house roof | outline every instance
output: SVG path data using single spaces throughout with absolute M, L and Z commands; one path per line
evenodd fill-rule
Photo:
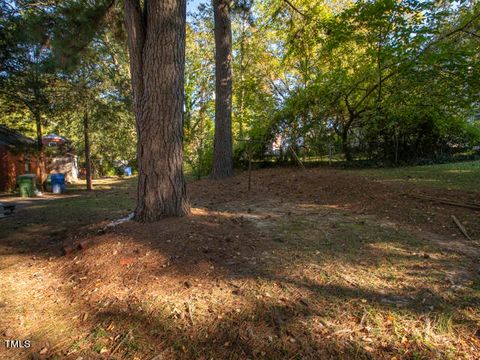
M 0 144 L 11 146 L 17 146 L 34 145 L 35 141 L 28 137 L 3 125 L 0 125 Z
M 44 145 L 49 145 L 56 144 L 54 145 L 68 144 L 69 142 L 69 140 L 63 137 L 53 133 L 42 137 L 42 141 Z
M 59 135 L 53 133 L 48 135 L 43 136 L 43 139 L 54 140 L 60 140 L 66 142 L 67 140 L 67 139 Z

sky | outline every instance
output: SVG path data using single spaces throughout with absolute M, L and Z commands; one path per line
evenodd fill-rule
M 187 0 L 187 11 L 196 11 L 198 6 L 200 3 L 208 1 L 209 0 Z M 6 0 L 6 3 L 10 5 L 14 5 L 14 4 L 13 0 Z
M 199 4 L 203 2 L 206 2 L 206 0 L 188 0 L 187 5 L 187 12 L 191 12 L 196 11 Z

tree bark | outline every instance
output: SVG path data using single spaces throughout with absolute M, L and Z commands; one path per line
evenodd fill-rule
M 42 127 L 41 116 L 40 111 L 36 110 L 34 112 L 35 124 L 36 124 L 37 146 L 38 153 L 39 169 L 39 178 L 38 180 L 40 184 L 42 184 L 44 180 L 44 173 L 45 161 L 44 152 Z
M 230 0 L 214 0 L 215 40 L 215 60 L 216 64 L 215 73 L 216 78 L 215 101 L 215 121 L 214 154 L 212 178 L 216 179 L 224 179 L 233 176 L 232 124 L 232 71 L 231 67 L 232 55 L 232 39 L 230 9 Z
M 89 128 L 89 122 L 88 113 L 85 111 L 83 119 L 84 144 L 85 157 L 86 179 L 86 189 L 87 191 L 91 191 L 93 190 L 92 181 L 92 173 L 90 153 L 90 149 Z
M 143 222 L 153 222 L 167 216 L 182 216 L 190 213 L 183 170 L 183 120 L 184 88 L 186 0 L 145 0 L 143 9 L 139 0 L 125 0 L 125 21 L 127 29 L 131 72 L 137 133 L 137 155 L 139 170 L 137 201 L 135 212 L 135 220 Z
M 348 118 L 347 122 L 343 126 L 341 134 L 342 142 L 342 149 L 344 153 L 345 158 L 347 162 L 352 162 L 353 158 L 352 150 L 349 143 L 349 135 L 350 129 L 352 125 L 358 119 L 358 115 L 352 107 L 351 107 L 347 96 L 345 100 L 348 112 Z
M 239 138 L 243 139 L 244 112 L 245 104 L 245 73 L 246 67 L 244 59 L 245 59 L 245 42 L 247 21 L 245 12 L 242 15 L 241 31 L 242 31 L 240 38 L 239 67 L 240 75 L 239 77 L 240 81 L 239 85 L 241 90 L 238 102 L 239 102 L 239 112 L 238 116 Z
M 345 126 L 342 132 L 342 148 L 345 158 L 347 162 L 351 162 L 353 159 L 352 151 L 349 142 L 349 126 Z
M 348 132 L 346 131 L 342 133 L 342 148 L 344 153 L 345 159 L 347 162 L 351 162 L 353 159 L 352 151 L 350 146 L 349 143 L 348 136 Z
M 41 151 L 43 150 L 43 141 L 42 128 L 41 117 L 40 112 L 36 111 L 34 113 L 35 122 L 36 126 L 37 146 L 38 150 Z

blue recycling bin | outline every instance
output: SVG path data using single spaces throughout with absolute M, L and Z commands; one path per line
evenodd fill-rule
M 132 168 L 130 167 L 125 167 L 124 170 L 124 175 L 127 176 L 132 176 Z
M 66 190 L 65 182 L 65 178 L 64 174 L 51 174 L 50 177 L 51 181 L 52 191 L 55 194 L 60 194 L 65 192 Z

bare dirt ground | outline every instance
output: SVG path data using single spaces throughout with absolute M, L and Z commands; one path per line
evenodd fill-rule
M 0 223 L 4 227 L 0 241 L 0 334 L 3 339 L 31 339 L 32 348 L 20 350 L 0 348 L 0 358 L 77 359 L 465 359 L 480 359 L 480 211 L 417 199 L 417 195 L 479 204 L 480 193 L 427 188 L 404 184 L 371 180 L 341 170 L 284 168 L 254 171 L 251 193 L 246 191 L 247 174 L 243 173 L 226 182 L 203 180 L 189 183 L 192 211 L 191 217 L 164 220 L 153 224 L 128 223 L 104 229 L 110 218 L 75 220 L 66 209 L 55 214 L 58 224 L 35 221 L 43 212 L 28 213 L 27 209 Z M 133 199 L 134 186 L 119 184 L 85 198 L 103 207 L 102 197 Z M 473 240 L 466 240 L 451 218 L 454 214 L 463 224 Z M 112 207 L 117 218 L 128 213 L 128 203 L 122 202 Z M 18 221 L 20 216 L 32 216 L 34 225 L 24 230 Z M 62 254 L 62 249 L 77 249 L 79 245 L 82 249 Z

